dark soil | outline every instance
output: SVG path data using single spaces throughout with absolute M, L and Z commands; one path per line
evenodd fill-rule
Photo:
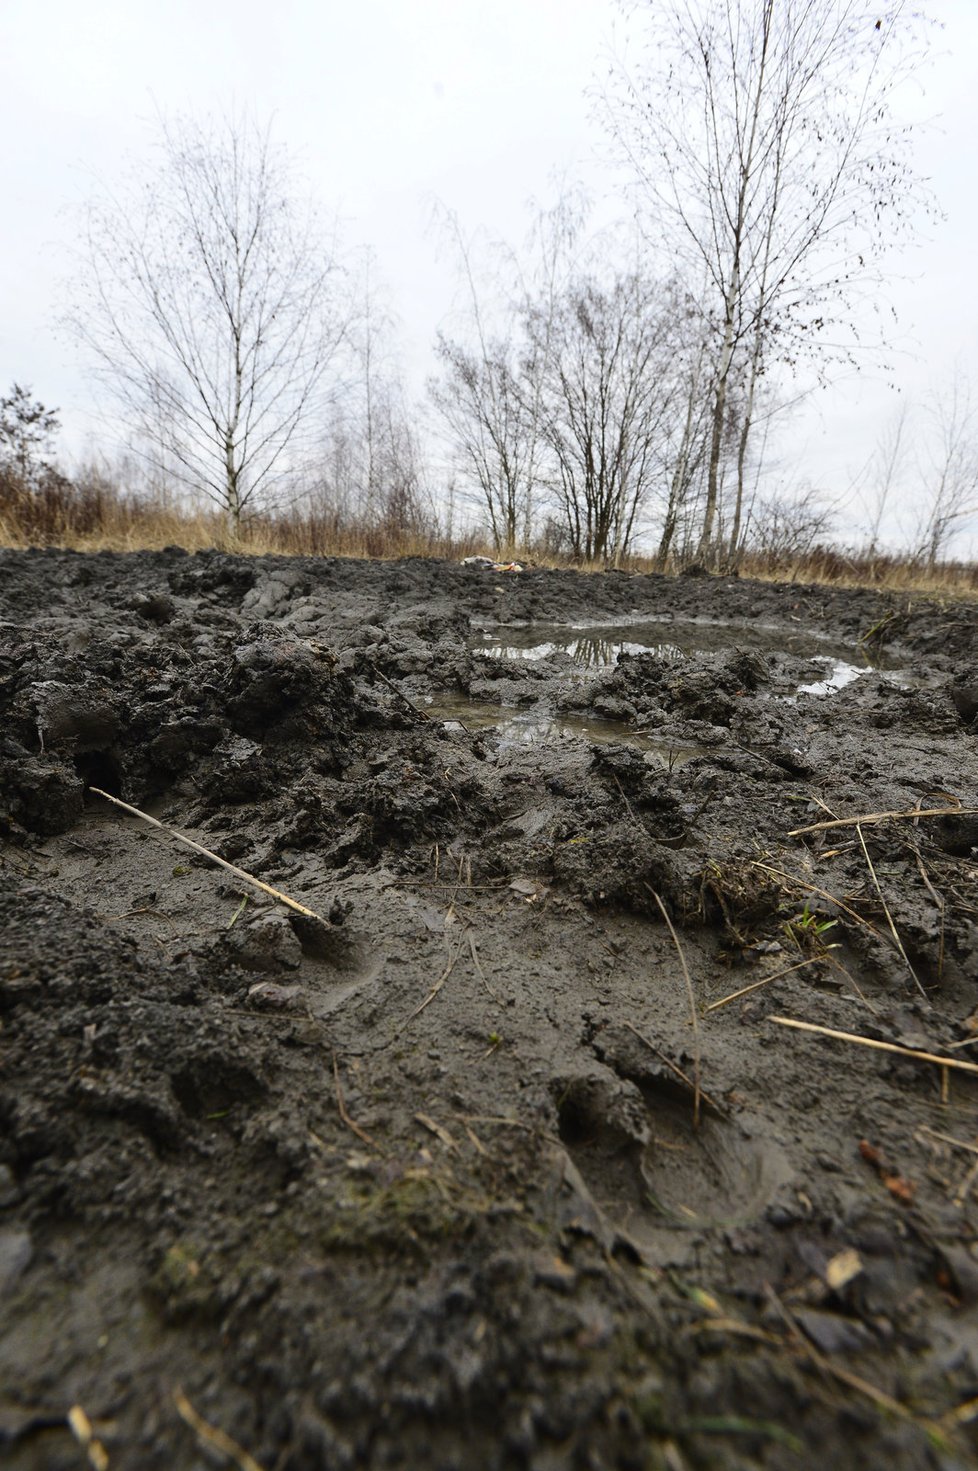
M 251 559 L 163 554 L 0 553 L 0 1456 L 8 1466 L 156 1471 L 226 1465 L 282 1471 L 418 1468 L 954 1468 L 978 1456 L 978 1075 L 779 1026 L 772 1014 L 978 1063 L 978 1031 L 978 606 L 900 602 L 884 594 L 711 579 L 495 572 L 443 564 Z M 680 620 L 704 628 L 702 651 L 662 645 L 590 671 L 572 650 L 531 659 L 475 651 L 477 630 L 505 624 L 627 626 Z M 303 916 L 91 791 L 95 787 L 138 807 L 315 912 Z M 863 665 L 876 664 L 837 692 L 811 693 L 835 658 Z M 936 809 L 946 815 L 793 831 L 864 814 Z

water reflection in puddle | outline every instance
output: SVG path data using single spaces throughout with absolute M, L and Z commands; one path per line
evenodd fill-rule
M 496 729 L 500 732 L 499 750 L 571 738 L 583 739 L 598 744 L 623 743 L 641 751 L 652 765 L 673 769 L 705 753 L 706 748 L 692 743 L 671 742 L 623 723 L 609 720 L 592 720 L 559 715 L 538 708 L 526 710 L 449 697 L 441 695 L 425 707 L 427 715 L 448 724 L 460 724 L 470 731 Z
M 588 670 L 613 666 L 622 654 L 652 654 L 661 659 L 675 660 L 739 649 L 814 657 L 826 654 L 827 642 L 815 634 L 754 624 L 709 624 L 675 621 L 660 621 L 622 624 L 585 626 L 533 624 L 522 627 L 504 626 L 484 630 L 469 644 L 473 651 L 497 658 L 519 660 L 540 660 L 563 654 Z M 851 650 L 839 646 L 834 657 L 851 656 Z
M 797 693 L 819 696 L 834 693 L 846 687 L 868 672 L 866 668 L 859 668 L 843 661 L 817 660 L 830 665 L 830 670 L 822 680 L 799 686 Z
M 621 654 L 651 653 L 662 659 L 680 659 L 688 657 L 688 651 L 676 644 L 665 642 L 654 643 L 629 639 L 576 634 L 565 632 L 561 637 L 525 644 L 514 641 L 516 630 L 507 630 L 498 641 L 488 639 L 473 646 L 474 650 L 500 659 L 520 659 L 534 661 L 565 654 L 578 663 L 590 669 L 614 666 Z M 539 630 L 535 630 L 532 637 L 539 640 Z

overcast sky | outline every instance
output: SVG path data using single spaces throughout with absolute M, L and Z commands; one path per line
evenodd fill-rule
M 618 12 L 611 0 L 364 0 L 357 6 L 322 0 L 175 0 L 151 5 L 137 0 L 0 0 L 0 393 L 16 378 L 63 412 L 65 449 L 79 450 L 93 427 L 93 407 L 73 348 L 54 330 L 72 225 L 69 206 L 91 195 L 94 176 L 112 180 L 129 156 L 147 152 L 158 111 L 219 111 L 235 104 L 276 118 L 275 134 L 299 160 L 318 197 L 343 217 L 347 241 L 372 245 L 402 321 L 407 367 L 420 388 L 433 335 L 451 308 L 455 283 L 429 226 L 433 197 L 456 211 L 467 230 L 481 225 L 516 242 L 525 232 L 527 199 L 546 195 L 554 170 L 575 169 L 600 188 L 606 174 L 595 161 L 605 142 L 590 119 L 586 92 L 608 64 Z M 930 13 L 943 24 L 930 65 L 906 105 L 935 123 L 919 136 L 917 159 L 947 216 L 902 263 L 890 295 L 900 317 L 896 383 L 916 405 L 959 364 L 978 387 L 978 145 L 978 0 L 931 0 Z M 857 476 L 900 399 L 881 372 L 819 394 L 793 423 L 779 462 L 787 477 L 809 479 L 839 497 Z

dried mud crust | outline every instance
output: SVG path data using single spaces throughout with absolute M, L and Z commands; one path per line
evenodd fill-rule
M 853 592 L 709 579 L 495 573 L 444 565 L 191 556 L 0 552 L 0 1449 L 11 1467 L 169 1468 L 256 1462 L 268 1471 L 371 1467 L 629 1468 L 966 1467 L 978 1453 L 978 1252 L 974 1192 L 978 1078 L 772 1024 L 774 1013 L 901 1046 L 977 1060 L 978 859 L 978 612 Z M 721 653 L 635 653 L 594 672 L 559 654 L 530 661 L 478 653 L 477 629 L 514 623 L 617 625 L 673 619 L 731 628 Z M 96 796 L 93 786 L 137 806 L 316 912 L 302 916 Z M 882 665 L 828 697 L 804 691 L 825 672 L 810 650 Z M 499 708 L 498 730 L 425 719 L 427 700 Z M 506 739 L 505 719 L 527 709 L 555 722 L 533 743 Z M 868 813 L 944 812 L 941 816 L 795 831 Z M 672 919 L 696 1002 L 694 1032 L 685 977 L 659 902 Z

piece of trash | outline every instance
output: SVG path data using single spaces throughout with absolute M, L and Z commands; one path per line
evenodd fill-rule
M 470 567 L 479 567 L 499 573 L 521 573 L 526 569 L 522 563 L 515 561 L 504 562 L 496 561 L 482 555 L 472 555 L 462 559 L 460 565 Z

